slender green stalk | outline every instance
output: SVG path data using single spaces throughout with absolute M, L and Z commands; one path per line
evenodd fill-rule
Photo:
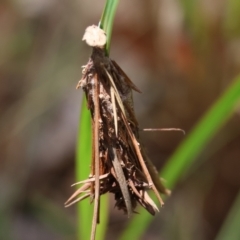
M 225 239 L 235 240 L 240 239 L 240 230 L 239 226 L 240 218 L 240 192 L 239 192 L 237 197 L 221 229 L 218 235 L 215 240 L 227 240 Z
M 116 13 L 116 10 L 119 0 L 109 0 L 107 1 L 106 2 L 105 7 L 99 24 L 101 28 L 105 31 L 107 35 L 107 39 L 106 50 L 107 55 L 109 55 L 110 51 L 110 47 L 112 32 L 113 25 L 115 13 Z
M 91 140 L 91 120 L 90 113 L 87 108 L 85 96 L 82 103 L 80 120 L 78 134 L 76 153 L 76 175 L 77 181 L 79 181 L 87 178 L 89 174 L 90 168 L 92 143 Z M 77 213 L 78 217 L 77 232 L 78 239 L 90 239 L 91 228 L 92 214 L 92 208 L 89 201 L 85 200 L 77 204 Z
M 77 181 L 87 178 L 90 170 L 91 154 L 92 149 L 91 134 L 91 119 L 89 111 L 87 109 L 86 100 L 84 96 L 82 105 L 79 126 L 79 130 L 77 138 L 76 164 L 76 169 Z M 78 212 L 77 210 L 78 215 L 77 238 L 83 240 L 90 239 L 91 228 L 92 218 L 92 206 L 90 206 L 89 201 L 84 201 L 78 204 L 77 203 Z M 107 0 L 105 6 L 100 22 L 100 27 L 106 32 L 107 36 L 106 52 L 109 56 L 111 35 L 112 31 L 113 21 L 115 14 L 118 2 L 118 0 Z M 97 229 L 96 239 L 99 240 L 104 239 L 105 234 L 108 220 L 108 200 L 107 196 L 101 197 L 100 212 L 100 223 Z
M 197 156 L 204 147 L 216 133 L 221 126 L 229 119 L 234 111 L 237 104 L 240 100 L 240 76 L 238 76 L 231 85 L 222 96 L 217 101 L 201 120 L 189 135 L 187 138 L 176 151 L 166 164 L 159 175 L 166 180 L 166 184 L 168 188 L 173 189 L 182 176 L 185 175 L 190 166 L 193 164 Z M 122 235 L 120 239 L 124 240 L 127 239 L 139 239 L 146 230 L 148 226 L 153 218 L 145 211 L 139 210 L 140 214 L 136 215 L 129 224 L 125 231 Z
M 215 103 L 196 126 L 188 137 L 181 145 L 174 154 L 169 160 L 165 167 L 161 170 L 161 176 L 167 180 L 167 187 L 172 188 L 174 187 L 176 183 L 183 175 L 188 169 L 195 160 L 197 156 L 204 147 L 229 118 L 231 117 L 234 112 L 236 106 L 240 100 L 240 76 L 238 76 L 231 85 L 219 99 Z

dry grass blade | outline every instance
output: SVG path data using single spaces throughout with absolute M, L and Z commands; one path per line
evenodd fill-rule
M 117 116 L 116 105 L 115 101 L 114 90 L 112 86 L 110 88 L 111 98 L 113 109 L 114 124 L 115 128 L 115 133 L 117 137 L 118 134 L 118 125 Z
M 90 193 L 88 193 L 76 199 L 68 204 L 65 204 L 65 207 L 68 207 L 80 201 L 84 200 L 84 199 L 89 197 L 90 195 Z
M 126 181 L 122 167 L 117 157 L 116 149 L 113 149 L 113 164 L 114 168 L 118 183 L 119 183 L 122 193 L 125 203 L 127 211 L 127 212 L 129 219 L 132 213 L 132 207 L 131 200 L 129 192 Z
M 74 186 L 80 184 L 87 183 L 95 181 L 95 177 L 90 177 L 92 178 L 89 178 L 85 180 L 77 182 L 71 185 L 72 186 Z M 99 176 L 99 180 L 103 179 L 107 177 L 108 177 L 109 173 Z
M 142 130 L 147 131 L 181 131 L 185 136 L 185 131 L 183 129 L 177 128 L 146 128 Z
M 95 183 L 94 190 L 95 188 L 94 203 L 94 207 L 92 225 L 91 240 L 95 239 L 96 230 L 96 226 L 99 221 L 99 206 L 100 196 L 99 191 L 100 187 L 99 176 L 99 166 L 100 168 L 99 159 L 99 121 L 100 117 L 99 112 L 99 86 L 97 74 L 93 77 L 94 82 L 93 83 L 93 88 L 94 112 L 94 155 L 93 153 L 94 159 L 95 168 L 94 171 L 95 179 Z
M 75 192 L 74 193 L 65 203 L 66 208 L 68 205 L 69 207 L 69 205 L 74 198 L 84 192 L 88 189 L 89 189 L 91 185 L 90 183 L 87 183 L 85 184 Z
M 130 128 L 127 123 L 125 123 L 125 127 L 126 126 L 133 143 L 134 147 L 138 157 L 140 163 L 144 173 L 148 181 L 149 187 L 153 189 L 154 192 L 162 206 L 164 203 L 157 189 L 154 184 L 151 176 L 146 165 L 141 153 L 141 151 L 139 147 L 139 144 L 136 139 Z M 123 116 L 123 120 L 126 122 L 126 119 Z
M 115 91 L 114 92 L 118 103 L 120 108 L 124 115 L 125 117 L 126 115 L 125 110 L 121 99 L 119 95 L 118 91 L 112 77 L 106 69 L 105 70 L 107 75 L 111 83 L 113 88 L 114 88 Z

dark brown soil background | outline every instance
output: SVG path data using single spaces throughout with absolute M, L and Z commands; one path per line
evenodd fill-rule
M 76 138 L 82 95 L 82 91 L 74 89 L 81 76 L 81 66 L 86 64 L 91 49 L 81 40 L 86 26 L 98 23 L 104 4 L 104 0 L 81 0 L 75 1 L 63 0 L 5 1 L 0 2 L 0 187 L 0 238 L 4 240 L 45 240 L 76 239 L 76 214 L 75 207 L 65 209 L 63 204 L 73 191 L 70 186 L 75 180 L 74 163 Z M 134 95 L 135 109 L 141 128 L 163 128 L 173 127 L 182 128 L 188 133 L 226 88 L 239 71 L 240 67 L 240 9 L 231 9 L 229 1 L 222 1 L 133 0 L 120 2 L 114 25 L 111 49 L 111 56 L 124 70 L 143 93 Z M 214 239 L 226 217 L 239 189 L 240 183 L 240 113 L 238 109 L 231 120 L 225 125 L 203 151 L 187 176 L 181 179 L 161 213 L 157 215 L 143 239 L 186 240 L 207 240 Z M 149 155 L 159 170 L 185 137 L 179 132 L 143 132 L 141 136 Z M 106 239 L 115 239 L 126 222 L 126 217 L 120 212 L 116 211 L 112 202 L 110 208 L 111 215 Z

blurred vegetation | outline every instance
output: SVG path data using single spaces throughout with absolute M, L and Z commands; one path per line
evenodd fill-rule
M 86 26 L 98 23 L 105 1 L 47 1 L 5 0 L 0 3 L 0 77 L 1 81 L 0 96 L 0 147 L 1 151 L 0 172 L 0 238 L 17 240 L 44 239 L 77 239 L 76 214 L 76 206 L 65 210 L 62 205 L 74 190 L 69 187 L 75 180 L 75 168 L 74 164 L 76 140 L 82 95 L 82 91 L 76 91 L 75 86 L 81 76 L 81 66 L 87 62 L 90 50 L 81 40 Z M 152 160 L 160 170 L 166 165 L 173 154 L 185 139 L 190 138 L 192 130 L 213 105 L 222 97 L 239 73 L 240 65 L 240 27 L 239 23 L 240 5 L 237 0 L 224 1 L 190 0 L 134 1 L 120 1 L 114 24 L 111 46 L 111 57 L 116 60 L 143 93 L 134 95 L 136 112 L 142 128 L 179 127 L 186 131 L 186 136 L 175 132 L 141 133 L 141 137 Z M 234 233 L 229 239 L 235 239 L 239 236 L 237 223 L 240 217 L 238 213 L 239 199 L 238 194 L 240 183 L 239 171 L 240 167 L 240 129 L 239 124 L 240 112 L 238 107 L 231 105 L 228 109 L 231 114 L 224 117 L 231 117 L 217 132 L 200 152 L 186 173 L 181 175 L 163 209 L 153 220 L 141 239 L 218 239 L 225 239 L 229 232 Z M 119 238 L 129 219 L 115 209 L 110 195 L 109 209 L 110 213 L 106 239 Z M 139 224 L 133 227 L 139 230 Z M 194 145 L 188 147 L 195 149 Z

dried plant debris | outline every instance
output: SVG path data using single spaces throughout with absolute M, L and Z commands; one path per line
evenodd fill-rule
M 92 138 L 93 144 L 92 155 L 91 172 L 88 179 L 78 183 L 82 185 L 66 202 L 67 207 L 77 202 L 89 197 L 92 203 L 94 200 L 94 211 L 92 231 L 92 239 L 94 239 L 97 224 L 99 220 L 99 203 L 101 195 L 109 192 L 114 194 L 117 208 L 124 211 L 130 217 L 139 202 L 149 213 L 153 215 L 158 212 L 158 208 L 146 191 L 152 189 L 157 197 L 161 205 L 163 205 L 162 199 L 159 193 L 169 194 L 169 192 L 161 183 L 155 168 L 145 154 L 139 143 L 139 134 L 138 123 L 135 117 L 132 94 L 132 90 L 140 92 L 118 65 L 106 55 L 104 47 L 106 43 L 106 35 L 104 31 L 96 26 L 91 26 L 87 28 L 83 38 L 93 49 L 91 56 L 87 64 L 83 68 L 82 77 L 76 88 L 82 88 L 86 95 L 89 111 L 90 109 L 92 120 Z

